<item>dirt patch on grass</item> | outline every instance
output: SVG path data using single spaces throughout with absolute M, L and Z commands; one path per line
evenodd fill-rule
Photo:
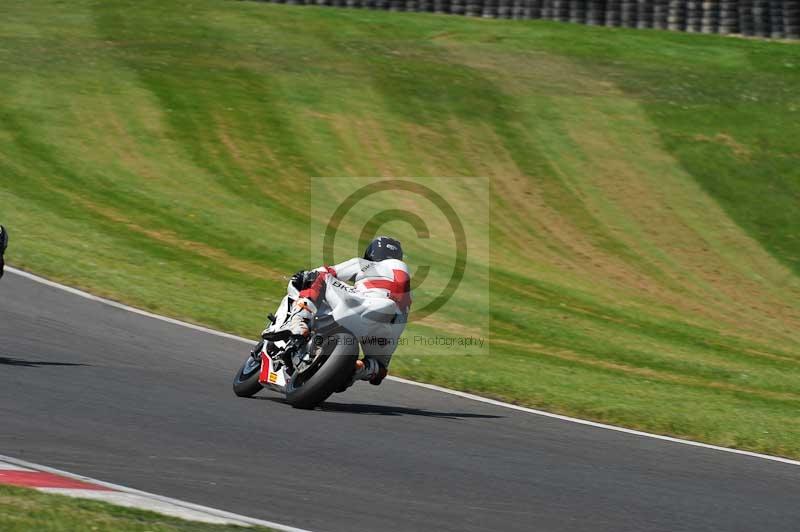
M 761 247 L 736 226 L 661 147 L 654 127 L 636 105 L 611 83 L 597 79 L 569 61 L 546 54 L 486 54 L 444 40 L 440 44 L 454 59 L 491 77 L 495 86 L 530 107 L 540 100 L 550 122 L 523 127 L 519 135 L 542 156 L 541 175 L 524 175 L 504 140 L 492 131 L 464 131 L 459 152 L 473 154 L 469 164 L 481 174 L 492 176 L 497 205 L 510 215 L 493 215 L 493 227 L 518 247 L 512 255 L 524 254 L 524 263 L 547 265 L 547 269 L 563 271 L 557 280 L 563 283 L 569 276 L 589 291 L 673 308 L 683 320 L 696 317 L 702 322 L 722 325 L 729 334 L 772 344 L 779 337 L 798 345 L 800 324 L 799 292 L 771 284 L 769 279 L 786 278 L 786 273 Z M 697 141 L 718 143 L 740 159 L 751 157 L 749 149 L 729 135 L 723 133 Z M 561 181 L 560 189 L 552 184 L 554 179 Z
M 668 282 L 657 285 L 653 295 L 681 309 L 709 317 L 718 323 L 724 323 L 737 335 L 747 328 L 750 336 L 763 338 L 767 333 L 785 337 L 786 328 L 800 328 L 800 311 L 767 282 L 755 280 L 758 273 L 773 272 L 772 277 L 784 275 L 782 267 L 741 230 L 660 147 L 651 127 L 643 116 L 637 116 L 638 110 L 626 103 L 628 118 L 625 129 L 609 127 L 615 116 L 588 108 L 568 121 L 570 136 L 581 149 L 573 164 L 578 171 L 572 180 L 587 191 L 585 198 L 600 219 L 624 228 L 618 235 L 642 255 L 642 260 L 656 263 L 668 276 Z
M 263 175 L 267 168 L 280 168 L 278 159 L 264 139 L 260 138 L 260 142 L 246 142 L 230 133 L 239 129 L 220 115 L 216 115 L 213 120 L 217 137 L 231 159 L 244 175 L 250 176 Z
M 702 142 L 709 142 L 725 146 L 738 158 L 744 160 L 750 159 L 752 155 L 751 150 L 746 146 L 738 142 L 730 135 L 722 133 L 719 133 L 712 137 L 700 134 L 694 136 L 693 139 Z
M 485 47 L 472 46 L 447 40 L 442 40 L 437 42 L 454 61 L 480 71 L 490 80 L 494 81 L 511 95 L 530 95 L 535 92 L 560 96 L 585 96 L 591 98 L 599 98 L 607 96 L 619 96 L 623 94 L 614 83 L 598 79 L 567 58 L 544 52 L 534 50 L 521 52 L 491 50 Z
M 340 146 L 339 150 L 345 153 L 345 171 L 352 176 L 381 176 L 392 177 L 409 174 L 408 170 L 398 158 L 392 143 L 386 130 L 386 125 L 381 123 L 375 118 L 363 115 L 344 115 L 336 113 L 323 113 L 309 111 L 305 112 L 316 121 L 324 121 L 335 134 Z
M 505 140 L 489 128 L 464 137 L 460 152 L 474 155 L 469 159 L 480 174 L 494 177 L 493 186 L 505 210 L 511 211 L 515 216 L 493 216 L 493 224 L 515 241 L 531 243 L 525 249 L 529 259 L 550 264 L 556 268 L 572 272 L 579 277 L 591 277 L 606 285 L 621 285 L 639 292 L 657 292 L 663 288 L 648 275 L 642 273 L 617 254 L 603 249 L 603 243 L 618 238 L 599 224 L 589 233 L 585 228 L 594 224 L 589 212 L 580 213 L 587 218 L 577 225 L 575 217 L 581 209 L 581 191 L 573 187 L 574 198 L 562 194 L 562 201 L 553 201 L 553 179 L 562 181 L 568 190 L 573 180 L 572 171 L 553 155 L 562 149 L 570 151 L 565 145 L 549 154 L 539 130 L 519 124 L 510 124 L 534 151 L 539 150 L 542 156 L 541 175 L 527 175 L 520 167 Z M 535 95 L 542 92 L 560 97 L 616 97 L 622 94 L 613 84 L 593 77 L 566 59 L 543 53 L 498 54 L 474 53 L 470 50 L 448 45 L 448 53 L 467 66 L 480 70 L 512 98 L 530 102 L 540 101 L 541 107 L 552 115 L 558 115 L 559 110 L 551 106 L 552 100 Z M 488 149 L 483 149 L 473 141 L 479 138 Z M 564 209 L 571 204 L 578 209 Z M 555 131 L 547 131 L 546 135 L 554 135 Z
M 70 101 L 71 117 L 75 125 L 92 134 L 81 137 L 78 141 L 82 143 L 80 150 L 85 162 L 94 160 L 100 168 L 112 165 L 124 168 L 133 175 L 151 180 L 163 177 L 155 168 L 149 157 L 142 153 L 142 145 L 131 130 L 135 127 L 126 117 L 121 116 L 121 102 L 115 98 L 93 98 L 86 102 L 81 96 Z M 150 115 L 155 112 L 151 109 L 145 110 L 149 102 L 136 101 L 136 96 L 130 94 L 132 100 L 125 103 L 128 109 L 133 108 L 145 115 Z M 157 120 L 150 116 L 149 121 Z

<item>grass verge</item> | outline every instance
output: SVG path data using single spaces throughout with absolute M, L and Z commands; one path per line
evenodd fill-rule
M 0 485 L 0 528 L 5 532 L 63 532 L 67 531 L 128 532 L 226 532 L 241 531 L 268 532 L 273 529 L 259 527 L 243 527 L 228 525 L 216 525 L 178 519 L 147 511 L 123 507 L 101 502 L 39 492 L 32 489 Z

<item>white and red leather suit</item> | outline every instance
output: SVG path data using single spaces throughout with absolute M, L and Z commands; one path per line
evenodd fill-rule
M 374 359 L 387 368 L 406 324 L 411 303 L 410 278 L 407 265 L 402 260 L 388 259 L 376 262 L 360 258 L 353 258 L 334 266 L 317 268 L 318 276 L 310 287 L 300 292 L 300 298 L 305 298 L 314 304 L 314 312 L 323 298 L 330 308 L 333 319 L 359 339 L 365 356 Z

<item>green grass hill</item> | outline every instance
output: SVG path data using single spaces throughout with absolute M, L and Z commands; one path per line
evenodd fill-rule
M 308 265 L 317 202 L 340 200 L 348 187 L 324 176 L 426 177 L 449 176 L 449 201 L 464 211 L 468 230 L 483 233 L 470 259 L 470 282 L 484 298 L 459 290 L 461 300 L 411 325 L 408 334 L 464 334 L 483 329 L 490 344 L 488 356 L 474 350 L 436 355 L 401 346 L 392 367 L 393 373 L 561 413 L 724 445 L 800 457 L 800 48 L 799 44 L 526 21 L 492 21 L 439 16 L 211 0 L 57 2 L 5 0 L 0 11 L 0 220 L 12 234 L 7 259 L 14 266 L 150 310 L 250 337 L 258 333 L 291 273 Z M 429 264 L 431 280 L 441 282 L 452 260 L 434 241 L 408 238 L 410 265 Z M 395 232 L 413 235 L 408 224 L 395 222 Z

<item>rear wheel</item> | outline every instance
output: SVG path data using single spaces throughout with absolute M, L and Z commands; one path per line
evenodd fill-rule
M 249 397 L 260 391 L 264 387 L 258 382 L 261 365 L 261 361 L 256 359 L 252 356 L 248 356 L 247 358 L 236 374 L 233 381 L 233 390 L 236 395 L 240 397 Z
M 332 394 L 346 385 L 348 381 L 352 378 L 359 352 L 357 339 L 352 335 L 345 333 L 339 333 L 327 337 L 323 346 L 323 353 L 319 355 L 322 364 L 312 373 L 312 367 L 305 372 L 294 375 L 287 383 L 286 390 L 286 401 L 295 408 L 312 409 L 322 403 Z

